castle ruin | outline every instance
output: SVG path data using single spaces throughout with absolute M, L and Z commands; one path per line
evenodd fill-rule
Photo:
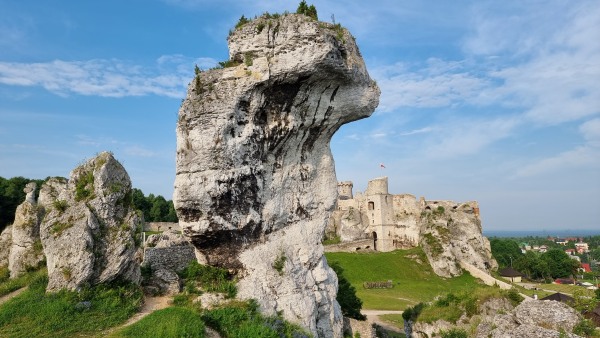
M 326 232 L 328 239 L 339 235 L 341 242 L 350 242 L 370 239 L 370 245 L 365 246 L 365 248 L 383 252 L 414 247 L 419 245 L 423 232 L 423 218 L 429 213 L 438 213 L 448 211 L 461 211 L 472 215 L 479 224 L 479 204 L 475 201 L 460 203 L 449 201 L 427 200 L 423 197 L 417 198 L 410 194 L 390 194 L 388 190 L 388 177 L 380 177 L 369 181 L 366 191 L 362 193 L 353 194 L 353 183 L 349 181 L 338 182 L 338 198 L 336 208 L 329 222 Z

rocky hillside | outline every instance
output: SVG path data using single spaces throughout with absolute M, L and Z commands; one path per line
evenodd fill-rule
M 336 180 L 333 160 L 329 146 L 330 139 L 341 125 L 370 115 L 378 104 L 380 90 L 370 78 L 355 41 L 348 31 L 340 26 L 316 21 L 306 15 L 290 14 L 275 18 L 264 16 L 239 26 L 228 38 L 230 60 L 223 64 L 225 68 L 199 72 L 188 88 L 187 96 L 180 109 L 177 127 L 177 155 L 174 203 L 184 232 L 195 246 L 203 262 L 237 271 L 239 278 L 239 297 L 257 299 L 262 311 L 268 314 L 280 313 L 287 319 L 299 323 L 319 337 L 342 337 L 342 317 L 336 300 L 337 278 L 323 257 L 322 236 L 336 198 Z

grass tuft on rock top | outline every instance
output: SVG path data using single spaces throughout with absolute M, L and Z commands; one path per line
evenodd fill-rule
M 48 282 L 47 272 L 43 271 L 32 274 L 28 289 L 18 296 L 0 305 L 0 337 L 68 337 L 95 334 L 123 322 L 137 312 L 142 302 L 142 292 L 138 286 L 126 283 L 118 284 L 102 285 L 90 288 L 85 288 L 79 292 L 63 290 L 56 293 L 46 294 L 45 290 Z
M 356 290 L 356 295 L 363 301 L 362 308 L 367 309 L 390 310 L 403 310 L 420 302 L 428 302 L 433 300 L 436 296 L 443 295 L 449 292 L 472 291 L 478 288 L 489 288 L 465 271 L 462 276 L 451 278 L 443 278 L 436 275 L 430 266 L 426 257 L 421 248 L 416 248 L 408 250 L 399 250 L 391 252 L 355 253 L 332 252 L 325 254 L 329 262 L 337 262 L 344 270 L 344 275 Z M 365 289 L 362 283 L 392 280 L 394 288 L 384 289 Z

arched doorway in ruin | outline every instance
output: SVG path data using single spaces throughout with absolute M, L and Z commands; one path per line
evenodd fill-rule
M 377 251 L 377 234 L 374 230 L 372 233 L 373 241 L 373 247 L 374 251 Z

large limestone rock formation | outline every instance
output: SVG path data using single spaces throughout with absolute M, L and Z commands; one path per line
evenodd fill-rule
M 41 238 L 47 260 L 49 279 L 47 290 L 52 292 L 63 288 L 76 289 L 85 284 L 95 284 L 112 281 L 118 278 L 139 283 L 140 275 L 139 265 L 134 260 L 136 249 L 135 233 L 137 229 L 141 229 L 141 220 L 131 207 L 131 184 L 128 174 L 119 162 L 109 152 L 104 152 L 73 170 L 68 181 L 60 178 L 52 178 L 43 185 L 40 193 L 39 204 L 43 206 L 46 213 L 40 227 Z
M 8 260 L 8 267 L 10 271 L 11 278 L 15 278 L 26 272 L 28 267 L 36 267 L 39 263 L 43 261 L 44 257 L 40 240 L 39 225 L 39 221 L 41 217 L 41 212 L 35 200 L 36 183 L 32 182 L 27 184 L 24 190 L 26 194 L 26 198 L 24 202 L 18 206 L 15 215 L 15 219 L 12 228 L 12 243 Z
M 315 21 L 305 16 L 292 14 L 275 19 L 260 18 L 237 29 L 228 39 L 231 59 L 236 66 L 200 73 L 190 85 L 187 96 L 180 109 L 177 130 L 177 160 L 174 201 L 182 227 L 200 253 L 200 260 L 205 263 L 237 270 L 239 277 L 239 297 L 257 299 L 263 311 L 272 315 L 280 311 L 286 319 L 299 323 L 320 337 L 341 337 L 342 317 L 336 300 L 337 278 L 323 257 L 322 234 L 336 199 L 336 182 L 333 159 L 329 147 L 330 138 L 341 125 L 370 115 L 378 104 L 379 90 L 368 74 L 353 37 L 343 28 Z

